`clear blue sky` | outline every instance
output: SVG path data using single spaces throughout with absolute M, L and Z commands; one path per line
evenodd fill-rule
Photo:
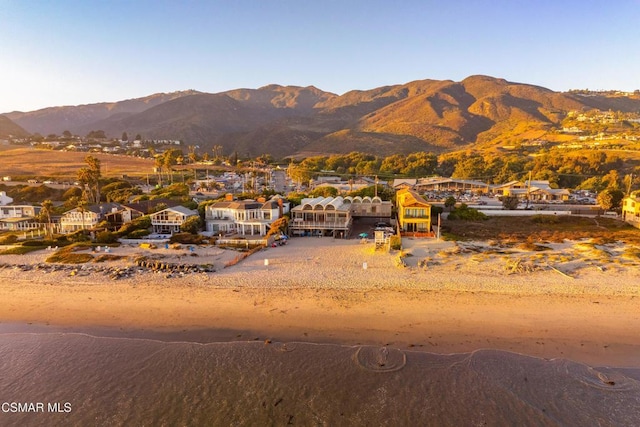
M 434 0 L 414 1 L 284 0 L 280 1 L 258 0 L 185 1 L 141 0 L 0 0 L 0 113 L 16 110 L 27 111 L 50 106 L 71 105 L 128 99 L 156 93 L 190 89 L 213 93 L 239 88 L 256 88 L 269 84 L 313 86 L 339 94 L 354 89 L 368 89 L 423 79 L 460 80 L 477 73 L 543 86 L 558 91 L 578 88 L 635 90 L 640 88 L 640 0 Z

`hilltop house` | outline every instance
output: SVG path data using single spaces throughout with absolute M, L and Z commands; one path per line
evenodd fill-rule
M 402 189 L 396 193 L 398 226 L 402 235 L 412 235 L 416 237 L 424 237 L 432 235 L 431 228 L 431 205 L 415 191 L 408 189 Z
M 217 202 L 206 207 L 205 212 L 206 229 L 208 233 L 217 234 L 224 234 L 257 235 L 262 236 L 266 235 L 270 228 L 271 223 L 278 219 L 289 212 L 289 202 L 279 197 L 276 197 L 268 201 L 261 199 L 257 201 L 253 200 L 227 201 Z
M 175 206 L 150 214 L 150 216 L 153 232 L 157 234 L 171 234 L 180 232 L 180 229 L 183 223 L 190 217 L 199 216 L 198 212 L 187 208 L 183 206 Z

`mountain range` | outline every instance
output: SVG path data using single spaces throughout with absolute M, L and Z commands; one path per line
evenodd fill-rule
M 236 152 L 242 156 L 254 156 L 267 153 L 277 158 L 358 151 L 380 155 L 403 154 L 420 151 L 445 152 L 471 147 L 493 147 L 508 143 L 514 139 L 537 139 L 559 127 L 561 121 L 569 111 L 595 109 L 628 112 L 640 112 L 640 97 L 614 97 L 558 92 L 534 85 L 510 82 L 503 79 L 478 75 L 456 82 L 449 80 L 422 80 L 361 91 L 354 90 L 341 95 L 323 91 L 312 86 L 306 87 L 271 85 L 256 89 L 239 89 L 214 94 L 191 91 L 158 94 L 124 101 L 76 106 L 52 107 L 30 112 L 11 112 L 3 116 L 30 133 L 59 134 L 66 130 L 82 136 L 93 130 L 104 130 L 108 137 L 120 137 L 124 131 L 131 135 L 141 134 L 144 139 L 166 139 L 181 140 L 188 145 L 198 145 L 201 152 L 209 150 L 215 145 L 221 145 L 225 154 Z

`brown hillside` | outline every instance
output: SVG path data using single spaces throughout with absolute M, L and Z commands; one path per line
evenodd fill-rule
M 225 92 L 226 95 L 239 101 L 243 101 L 250 105 L 257 106 L 269 104 L 276 108 L 283 108 L 294 109 L 306 112 L 311 112 L 316 105 L 336 97 L 337 95 L 322 91 L 312 86 L 306 87 L 272 85 L 268 85 L 256 90 L 252 89 L 241 89 Z
M 139 113 L 149 108 L 180 97 L 199 93 L 195 91 L 182 91 L 180 92 L 154 94 L 146 97 L 115 102 L 73 106 L 51 107 L 30 112 L 14 112 L 6 114 L 9 118 L 30 132 L 45 135 L 54 133 L 59 135 L 67 129 L 75 134 L 81 134 L 80 129 L 99 130 L 98 126 L 91 128 L 91 124 L 115 115 L 126 115 Z
M 0 138 L 8 138 L 15 137 L 20 138 L 25 137 L 30 134 L 24 129 L 4 115 L 0 115 Z

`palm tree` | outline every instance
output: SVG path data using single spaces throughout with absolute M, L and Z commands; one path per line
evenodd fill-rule
M 53 202 L 50 200 L 46 200 L 41 203 L 43 215 L 46 215 L 47 220 L 47 224 L 46 233 L 48 240 L 52 240 L 52 235 L 53 235 L 52 231 L 51 222 L 51 214 L 53 207 Z
M 81 214 L 81 229 L 84 230 L 85 228 L 85 217 L 84 215 L 87 210 L 88 204 L 87 200 L 83 199 L 81 199 L 78 203 L 78 209 Z

